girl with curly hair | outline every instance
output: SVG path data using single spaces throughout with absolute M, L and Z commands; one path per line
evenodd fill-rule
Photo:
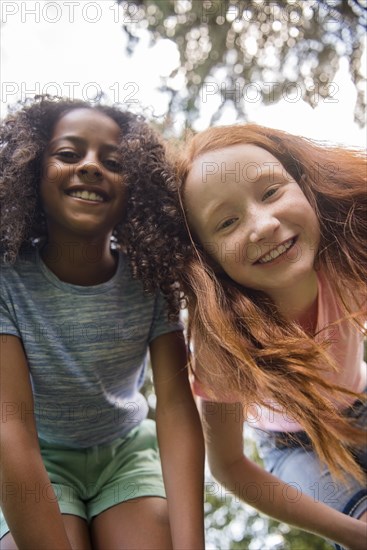
M 146 264 L 145 251 L 138 244 L 156 229 L 149 225 L 147 204 L 173 175 L 161 141 L 142 118 L 115 108 L 78 101 L 40 97 L 16 110 L 1 123 L 0 144 L 1 170 L 1 232 L 2 270 L 1 322 L 2 344 L 1 386 L 2 414 L 0 435 L 2 488 L 1 549 L 101 548 L 138 549 L 203 548 L 203 442 L 200 421 L 190 389 L 186 366 L 186 349 L 178 316 L 169 323 L 164 299 L 157 292 L 148 296 L 149 284 L 139 266 Z M 147 419 L 148 405 L 140 390 L 144 379 L 146 355 L 149 348 L 157 397 L 157 428 L 164 480 L 163 484 L 154 423 Z
M 366 471 L 366 366 L 363 360 L 363 324 L 365 320 L 365 278 L 367 263 L 366 232 L 366 162 L 362 152 L 329 146 L 273 129 L 250 124 L 209 129 L 193 137 L 186 146 L 178 162 L 178 191 L 170 181 L 166 191 L 164 217 L 160 216 L 156 242 L 169 242 L 159 255 L 161 262 L 172 264 L 163 281 L 152 267 L 151 276 L 168 293 L 168 281 L 177 280 L 172 305 L 183 297 L 188 307 L 194 392 L 200 397 L 210 467 L 215 477 L 240 498 L 269 515 L 354 549 L 365 549 L 367 508 Z M 243 454 L 243 420 L 254 429 L 265 470 L 255 464 Z

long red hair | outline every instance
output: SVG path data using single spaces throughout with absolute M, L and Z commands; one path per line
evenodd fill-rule
M 194 345 L 193 367 L 200 365 L 197 375 L 209 398 L 217 400 L 220 395 L 234 394 L 241 396 L 244 405 L 255 402 L 266 407 L 272 400 L 300 423 L 309 436 L 318 455 L 336 477 L 343 477 L 342 471 L 349 472 L 362 481 L 363 475 L 350 450 L 365 443 L 366 433 L 350 423 L 335 407 L 334 400 L 343 395 L 358 397 L 352 392 L 329 383 L 323 375 L 328 370 L 337 368 L 329 357 L 326 344 L 318 343 L 296 324 L 285 319 L 268 296 L 259 291 L 244 288 L 212 268 L 213 263 L 189 231 L 191 249 L 180 277 L 189 308 L 189 337 Z M 320 225 L 320 244 L 315 265 L 327 275 L 343 310 L 362 326 L 367 313 L 362 307 L 362 298 L 365 294 L 365 275 L 367 271 L 367 231 L 366 158 L 360 151 L 318 143 L 274 129 L 249 124 L 243 125 L 211 128 L 191 138 L 177 163 L 179 195 L 183 211 L 185 202 L 185 182 L 195 159 L 204 153 L 237 144 L 254 144 L 270 152 L 298 183 L 317 215 Z M 351 311 L 352 296 L 361 298 L 356 311 Z

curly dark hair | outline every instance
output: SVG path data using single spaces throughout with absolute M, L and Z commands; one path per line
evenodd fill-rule
M 0 130 L 0 191 L 1 211 L 0 238 L 1 256 L 4 261 L 11 263 L 15 261 L 20 251 L 46 236 L 46 225 L 39 193 L 42 159 L 56 123 L 64 115 L 74 109 L 94 109 L 108 116 L 116 122 L 121 130 L 121 139 L 119 151 L 127 188 L 128 201 L 124 221 L 115 228 L 114 237 L 117 245 L 125 249 L 129 257 L 133 276 L 142 280 L 146 292 L 153 292 L 159 285 L 145 275 L 152 269 L 160 274 L 159 280 L 168 299 L 171 311 L 175 310 L 175 292 L 171 281 L 167 277 L 167 266 L 158 255 L 154 254 L 159 211 L 151 208 L 152 204 L 160 204 L 160 194 L 173 184 L 173 170 L 166 157 L 165 145 L 158 135 L 146 122 L 142 116 L 130 113 L 118 107 L 45 95 L 19 102 L 1 123 Z M 162 210 L 168 208 L 162 198 Z M 168 240 L 171 236 L 164 234 L 161 238 Z

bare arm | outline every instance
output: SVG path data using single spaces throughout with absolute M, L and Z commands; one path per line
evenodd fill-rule
M 243 500 L 248 502 L 262 512 L 278 520 L 334 541 L 352 550 L 363 550 L 366 546 L 367 539 L 366 524 L 337 511 L 322 503 L 316 501 L 304 494 L 299 496 L 298 490 L 286 484 L 245 457 L 243 453 L 243 423 L 242 410 L 240 404 L 228 404 L 203 402 L 201 405 L 209 464 L 214 477 L 223 485 Z
M 53 490 L 41 458 L 33 411 L 33 399 L 27 363 L 21 342 L 16 336 L 2 335 L 1 352 L 1 411 L 0 440 L 1 462 L 0 466 L 1 480 L 1 505 L 13 537 L 19 549 L 36 548 L 40 550 L 59 549 L 71 549 Z
M 180 331 L 158 337 L 151 345 L 151 357 L 157 401 L 157 410 L 156 414 L 157 428 L 165 485 L 167 493 L 170 523 L 174 548 L 182 550 L 199 550 L 204 548 L 203 488 L 204 468 L 204 444 L 199 415 L 191 393 L 188 379 L 186 349 L 183 335 Z

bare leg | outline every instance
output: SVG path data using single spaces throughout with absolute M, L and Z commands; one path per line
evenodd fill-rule
M 71 515 L 63 514 L 63 518 L 68 538 L 73 549 L 74 550 L 91 550 L 91 543 L 89 530 L 87 522 L 83 519 L 77 516 Z
M 68 537 L 73 550 L 91 550 L 91 545 L 88 527 L 86 521 L 79 517 L 71 515 L 63 515 L 63 518 Z M 0 546 L 1 550 L 18 550 L 18 549 L 10 532 L 1 539 Z
M 91 530 L 94 550 L 170 550 L 172 545 L 167 506 L 167 502 L 164 498 L 154 497 L 142 497 L 116 505 L 102 513 L 93 520 Z

